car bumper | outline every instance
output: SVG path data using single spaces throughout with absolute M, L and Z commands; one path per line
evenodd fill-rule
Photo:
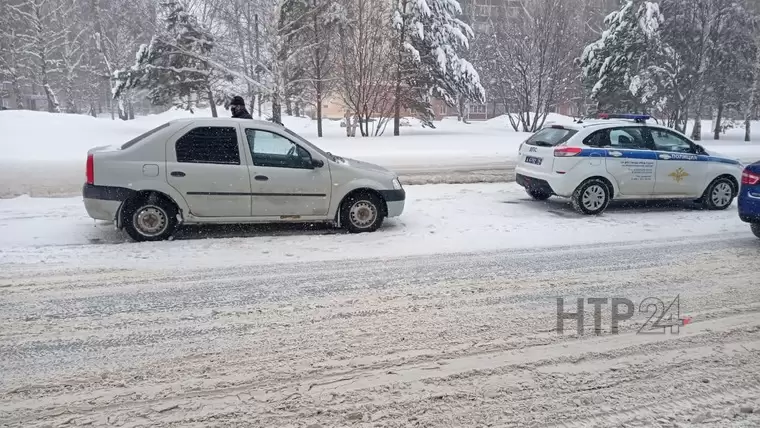
M 516 182 L 527 190 L 541 191 L 541 192 L 562 197 L 570 197 L 580 183 L 576 179 L 578 178 L 567 175 L 558 175 L 554 173 L 549 174 L 541 173 L 536 171 L 526 170 L 519 167 L 516 170 Z
M 393 190 L 381 191 L 380 193 L 386 203 L 387 209 L 387 217 L 397 217 L 401 215 L 405 207 L 405 201 L 406 195 L 405 190 L 401 189 L 402 190 Z
M 100 186 L 89 184 L 84 184 L 82 192 L 85 208 L 90 217 L 97 220 L 114 221 L 123 201 L 129 198 L 134 192 L 133 190 L 124 188 L 108 186 Z
M 749 223 L 760 223 L 760 191 L 753 189 L 742 189 L 737 201 L 739 217 L 743 221 Z

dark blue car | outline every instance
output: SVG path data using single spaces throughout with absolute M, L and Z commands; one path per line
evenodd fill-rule
M 752 232 L 760 239 L 760 161 L 747 166 L 742 173 L 742 178 L 741 187 L 738 198 L 738 209 L 741 220 L 745 222 L 750 223 Z

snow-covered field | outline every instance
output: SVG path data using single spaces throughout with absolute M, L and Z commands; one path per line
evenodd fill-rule
M 348 139 L 337 121 L 325 120 L 324 125 L 325 138 L 317 139 L 315 122 L 304 118 L 286 117 L 286 125 L 326 150 L 344 156 L 382 165 L 398 172 L 406 184 L 500 182 L 513 181 L 517 148 L 530 134 L 513 131 L 506 118 L 497 118 L 484 122 L 460 123 L 454 118 L 448 118 L 436 123 L 436 129 L 423 128 L 412 120 L 412 126 L 402 128 L 402 137 L 392 137 L 392 126 L 380 137 Z M 79 115 L 57 115 L 41 112 L 3 111 L 0 118 L 0 198 L 22 195 L 43 196 L 72 196 L 81 193 L 87 149 L 101 145 L 120 144 L 171 119 L 190 116 L 187 111 L 173 110 L 161 114 L 142 117 L 127 122 Z M 703 141 L 706 147 L 747 162 L 760 160 L 760 143 L 744 143 L 741 129 L 730 130 L 721 141 Z M 573 120 L 565 116 L 551 115 L 547 122 L 563 123 Z M 704 123 L 705 137 L 709 137 L 710 122 Z M 210 116 L 209 111 L 201 110 L 194 113 L 199 116 Z

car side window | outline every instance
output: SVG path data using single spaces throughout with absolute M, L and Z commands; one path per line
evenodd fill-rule
M 254 165 L 258 166 L 288 168 L 313 168 L 312 163 L 312 159 L 310 153 L 297 144 L 286 138 L 274 133 L 268 131 L 251 129 L 245 130 Z
M 656 149 L 658 151 L 663 151 L 681 153 L 688 153 L 692 154 L 696 152 L 694 146 L 689 141 L 675 133 L 674 132 L 658 128 L 650 128 L 650 132 Z
M 240 165 L 241 163 L 236 129 L 232 127 L 197 127 L 188 132 L 175 142 L 175 147 L 177 162 L 184 163 L 221 164 Z
M 646 143 L 646 141 L 642 127 L 630 127 L 628 128 L 614 128 L 609 130 L 609 147 L 619 149 L 625 149 L 648 150 L 649 148 Z
M 606 130 L 601 130 L 593 133 L 584 139 L 583 143 L 588 146 L 592 147 L 596 147 L 600 148 L 609 146 L 608 131 Z

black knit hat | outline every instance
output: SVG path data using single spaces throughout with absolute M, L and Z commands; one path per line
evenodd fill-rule
M 240 96 L 234 96 L 230 104 L 231 106 L 234 105 L 245 106 L 245 104 L 244 99 Z

